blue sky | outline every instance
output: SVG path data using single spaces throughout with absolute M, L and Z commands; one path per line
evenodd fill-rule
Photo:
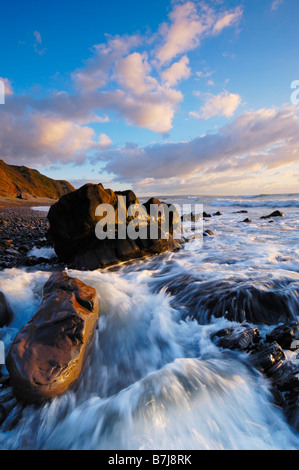
M 139 194 L 247 194 L 297 192 L 299 179 L 298 151 L 299 139 L 298 105 L 291 102 L 291 82 L 299 78 L 298 35 L 299 2 L 295 0 L 189 0 L 153 0 L 149 2 L 114 0 L 109 1 L 18 1 L 2 4 L 0 39 L 0 76 L 6 87 L 5 104 L 0 106 L 0 157 L 6 162 L 34 167 L 53 178 L 70 180 L 77 187 L 89 181 L 100 182 L 114 189 L 132 188 Z

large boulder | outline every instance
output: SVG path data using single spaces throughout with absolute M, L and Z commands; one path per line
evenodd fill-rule
M 65 272 L 52 274 L 44 286 L 43 301 L 41 306 L 30 321 L 23 327 L 14 340 L 6 358 L 6 366 L 9 372 L 12 386 L 17 399 L 25 403 L 38 403 L 54 397 L 64 392 L 71 386 L 75 384 L 80 374 L 99 314 L 99 305 L 96 290 L 77 279 L 71 278 Z
M 148 212 L 148 205 L 145 204 L 144 215 L 144 223 L 147 234 L 146 238 L 132 238 L 127 235 L 127 227 L 134 218 L 128 211 L 131 205 L 138 205 L 139 201 L 133 191 L 114 192 L 110 189 L 106 189 L 100 184 L 87 184 L 77 190 L 62 197 L 57 203 L 51 206 L 48 215 L 50 226 L 49 233 L 54 243 L 54 248 L 60 260 L 78 269 L 95 269 L 130 260 L 171 250 L 179 249 L 179 244 L 172 238 L 172 226 L 173 220 L 170 216 L 170 232 L 166 237 L 157 219 L 157 225 L 159 226 L 158 237 L 151 237 L 149 228 L 152 221 Z M 102 204 L 107 204 L 113 209 L 115 228 L 115 238 L 99 239 L 96 233 L 97 224 L 106 217 L 106 213 L 100 214 L 95 210 Z M 159 200 L 152 200 L 150 204 L 159 204 Z M 125 217 L 119 216 L 124 211 L 119 207 L 124 208 Z M 120 230 L 125 236 L 119 237 Z

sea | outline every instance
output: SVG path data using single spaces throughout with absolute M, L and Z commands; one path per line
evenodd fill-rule
M 239 308 L 234 319 L 226 317 L 227 299 L 234 299 L 240 290 L 244 293 L 249 310 L 252 301 L 252 314 L 249 323 L 259 328 L 262 337 L 280 323 L 291 318 L 297 321 L 299 313 L 299 194 L 228 197 L 187 195 L 161 197 L 166 203 L 175 203 L 185 211 L 202 203 L 204 211 L 212 215 L 220 210 L 222 215 L 206 218 L 203 222 L 204 230 L 210 229 L 215 235 L 204 237 L 192 236 L 203 229 L 200 221 L 190 230 L 190 237 L 181 250 L 93 271 L 80 271 L 65 268 L 68 274 L 96 288 L 99 296 L 100 312 L 93 346 L 76 388 L 39 407 L 31 405 L 25 408 L 21 419 L 14 429 L 7 431 L 0 430 L 0 449 L 126 450 L 299 450 L 299 435 L 287 422 L 282 410 L 274 404 L 269 380 L 250 366 L 246 353 L 220 349 L 211 339 L 212 334 L 223 328 L 238 325 L 243 319 Z M 41 304 L 43 286 L 51 274 L 51 268 L 37 266 L 33 268 L 0 270 L 0 290 L 5 293 L 15 314 L 13 324 L 2 329 L 1 336 L 7 352 L 16 334 L 33 315 Z M 269 292 L 285 302 L 278 322 L 266 325 L 267 305 L 260 309 L 251 291 Z M 51 247 L 33 248 L 31 255 L 50 258 L 56 254 Z M 275 210 L 283 211 L 284 217 L 261 219 Z M 298 361 L 297 353 L 287 352 L 289 360 Z M 248 217 L 252 223 L 242 222 Z

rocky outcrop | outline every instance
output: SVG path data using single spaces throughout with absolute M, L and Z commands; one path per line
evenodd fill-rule
M 284 215 L 281 211 L 277 210 L 268 215 L 260 217 L 262 218 L 260 219 L 268 219 L 274 217 L 284 217 Z
M 298 433 L 299 429 L 299 380 L 298 376 L 299 370 L 298 355 L 295 362 L 288 360 L 284 350 L 285 348 L 290 350 L 299 327 L 299 323 L 294 322 L 282 325 L 276 328 L 266 335 L 265 340 L 261 337 L 258 329 L 247 324 L 242 324 L 238 326 L 219 330 L 210 337 L 217 346 L 224 349 L 237 350 L 247 353 L 248 364 L 250 364 L 254 367 L 268 379 L 275 404 L 283 410 L 288 421 Z
M 22 199 L 30 199 L 34 197 L 52 198 L 57 199 L 63 195 L 75 190 L 71 184 L 63 180 L 54 180 L 43 175 L 36 170 L 28 168 L 24 166 L 8 165 L 2 160 L 0 160 L 0 196 Z
M 4 294 L 0 291 L 0 327 L 6 326 L 10 324 L 13 318 L 13 312 Z
M 133 239 L 127 235 L 127 228 L 133 218 L 127 211 L 133 205 L 140 204 L 133 191 L 115 192 L 110 189 L 106 189 L 100 184 L 87 184 L 77 190 L 60 198 L 58 202 L 51 207 L 48 214 L 50 229 L 49 233 L 53 240 L 55 252 L 60 260 L 78 269 L 86 269 L 90 270 L 150 255 L 157 254 L 170 250 L 178 249 L 180 245 L 172 238 L 172 227 L 173 221 L 170 217 L 170 227 L 168 239 L 161 227 L 160 220 L 157 221 L 157 237 L 151 237 L 149 222 L 153 222 L 150 217 L 149 208 L 151 204 L 163 204 L 157 199 L 148 201 L 145 205 L 145 211 L 143 215 L 143 221 L 146 231 L 146 239 L 139 238 Z M 113 217 L 112 221 L 115 225 L 114 238 L 99 239 L 96 234 L 97 224 L 106 217 L 106 213 L 96 216 L 96 208 L 102 204 L 108 204 L 112 209 Z M 120 217 L 120 207 L 125 207 L 125 217 Z M 124 234 L 121 238 L 120 233 Z
M 45 284 L 42 304 L 31 320 L 23 327 L 14 340 L 6 358 L 6 367 L 9 372 L 11 384 L 16 397 L 23 403 L 38 403 L 54 397 L 62 393 L 75 384 L 80 375 L 83 363 L 92 338 L 99 312 L 98 296 L 94 288 L 88 286 L 79 280 L 70 277 L 64 273 L 54 273 Z

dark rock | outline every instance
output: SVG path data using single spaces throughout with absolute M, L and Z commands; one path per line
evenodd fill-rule
M 45 284 L 44 289 L 43 303 L 30 321 L 23 327 L 14 340 L 6 358 L 6 367 L 9 372 L 12 387 L 16 397 L 23 403 L 39 403 L 62 393 L 75 384 L 79 377 L 92 337 L 99 311 L 98 298 L 95 289 L 76 279 L 70 277 L 65 273 L 54 273 Z
M 75 191 L 62 197 L 59 201 L 50 208 L 48 215 L 50 226 L 50 234 L 53 240 L 56 253 L 60 261 L 79 269 L 95 269 L 112 265 L 116 263 L 177 249 L 181 246 L 172 238 L 172 227 L 170 223 L 170 234 L 165 234 L 161 228 L 160 221 L 157 221 L 157 238 L 151 237 L 149 229 L 150 216 L 145 211 L 143 215 L 143 221 L 146 229 L 147 239 L 129 239 L 126 233 L 126 229 L 132 218 L 127 213 L 123 222 L 118 216 L 118 204 L 120 196 L 126 196 L 126 209 L 132 204 L 138 204 L 139 202 L 135 194 L 131 191 L 115 193 L 110 189 L 106 189 L 100 184 L 88 184 Z M 100 204 L 108 204 L 113 207 L 115 215 L 115 239 L 107 238 L 100 240 L 96 235 L 96 227 L 101 217 L 95 215 L 96 209 Z M 121 239 L 117 236 L 123 228 L 125 232 L 125 239 Z M 145 208 L 153 203 L 153 198 L 145 204 Z
M 266 216 L 262 216 L 261 219 L 268 219 L 272 217 L 284 217 L 284 215 L 281 211 L 277 210 L 271 213 L 271 214 Z
M 203 217 L 206 218 L 211 218 L 212 216 L 213 215 L 206 213 L 204 210 L 203 215 Z
M 239 214 L 246 214 L 249 212 L 246 210 L 242 210 L 238 211 L 234 212 L 234 213 Z
M 237 349 L 238 350 L 245 351 L 249 350 L 252 345 L 260 341 L 260 337 L 258 328 L 254 328 L 245 324 L 243 324 L 238 327 L 234 328 L 227 328 L 219 331 L 212 335 L 212 340 L 216 342 L 217 346 L 227 349 L 233 350 Z
M 247 218 L 243 220 L 243 223 L 252 223 L 252 220 L 248 218 Z
M 299 322 L 292 322 L 294 323 L 280 325 L 266 335 L 266 341 L 271 343 L 275 341 L 284 349 L 296 350 L 299 346 Z
M 219 211 L 217 211 L 217 212 L 212 215 L 214 216 L 220 216 L 223 214 Z
M 287 358 L 286 357 L 282 349 L 278 343 L 274 342 L 268 345 L 262 344 L 257 345 L 251 352 L 251 360 L 256 367 L 261 370 L 261 372 L 265 373 L 269 376 L 271 376 L 273 371 L 273 367 L 280 363 Z
M 14 314 L 4 294 L 0 291 L 0 327 L 6 326 L 10 324 L 13 319 Z
M 203 232 L 203 236 L 214 236 L 214 232 L 212 230 L 208 229 Z

